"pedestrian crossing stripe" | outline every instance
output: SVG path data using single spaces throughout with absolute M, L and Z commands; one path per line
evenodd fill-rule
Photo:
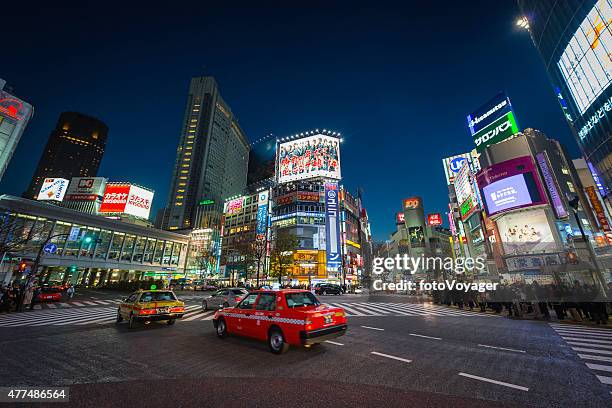
M 424 303 L 424 304 L 373 302 L 359 302 L 335 303 L 326 303 L 334 307 L 339 307 L 345 310 L 346 317 L 377 316 L 407 316 L 411 317 L 420 316 L 456 316 L 463 317 L 467 316 L 488 317 L 499 317 L 498 315 L 494 315 L 475 312 L 456 310 L 445 307 Z
M 61 326 L 76 325 L 99 324 L 108 324 L 116 321 L 117 307 L 100 307 L 98 308 L 83 308 L 57 309 L 50 311 L 38 311 L 27 313 L 19 313 L 7 315 L 0 315 L 0 327 L 20 327 Z M 215 312 L 202 312 L 200 305 L 188 305 L 184 316 L 193 316 L 192 320 L 211 320 Z
M 550 326 L 577 354 L 580 359 L 585 360 L 586 367 L 590 369 L 598 380 L 603 384 L 612 385 L 612 330 L 608 329 L 582 326 L 572 326 L 564 324 L 555 324 L 551 323 Z

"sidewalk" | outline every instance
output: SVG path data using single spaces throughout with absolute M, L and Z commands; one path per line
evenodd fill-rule
M 559 320 L 556 316 L 553 310 L 549 309 L 551 317 L 547 319 L 543 318 L 537 318 L 534 313 L 523 314 L 520 318 L 515 316 L 509 317 L 506 309 L 504 308 L 501 313 L 496 313 L 490 309 L 486 309 L 485 314 L 498 315 L 517 320 L 531 320 L 550 323 L 566 324 L 571 325 L 587 327 L 607 328 L 612 329 L 612 319 L 608 319 L 608 323 L 604 325 L 602 324 L 597 324 L 589 320 L 577 321 L 567 318 L 563 320 Z M 484 313 L 479 311 L 479 307 L 475 307 L 474 310 L 470 310 L 468 306 L 461 309 L 466 312 L 471 312 L 477 314 L 482 314 Z M 443 304 L 440 305 L 443 306 L 458 310 L 460 310 L 458 306 L 454 305 L 450 306 Z

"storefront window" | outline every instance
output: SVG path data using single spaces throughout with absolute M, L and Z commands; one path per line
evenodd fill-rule
M 72 224 L 60 221 L 57 221 L 54 229 L 52 233 L 53 238 L 51 238 L 49 242 L 57 245 L 57 249 L 56 254 L 62 254 L 64 249 L 64 245 L 68 237 L 67 234 L 69 234 Z
M 162 264 L 167 265 L 169 264 L 173 248 L 174 244 L 175 243 L 171 242 L 168 241 L 165 248 L 163 258 Z
M 163 250 L 164 248 L 165 241 L 161 240 L 157 240 L 154 253 L 153 262 L 159 264 L 161 264 Z
M 97 242 L 97 240 L 100 234 L 100 229 L 98 228 L 89 227 L 86 232 L 83 236 L 80 251 L 80 257 L 89 257 L 89 258 L 93 257 Z M 88 243 L 86 238 L 90 238 Z
M 104 259 L 108 251 L 110 244 L 112 232 L 107 230 L 101 230 L 98 237 L 99 242 L 96 249 L 95 257 L 99 259 Z
M 110 248 L 108 260 L 118 260 L 119 256 L 122 246 L 125 235 L 126 234 L 116 232 L 113 234 L 111 248 Z
M 126 235 L 124 247 L 122 252 L 121 259 L 123 261 L 131 261 L 134 248 L 136 239 L 136 236 L 132 235 Z
M 179 255 L 180 257 L 180 252 L 182 248 L 182 244 L 178 243 L 175 243 L 174 246 L 171 258 L 170 264 L 175 266 L 178 265 Z
M 70 237 L 66 243 L 66 245 L 63 256 L 77 256 L 81 245 L 81 239 L 85 236 L 86 232 L 86 226 L 82 225 L 73 224 L 68 232 L 70 232 L 74 228 L 78 228 L 78 235 L 71 237 L 77 239 L 71 240 Z
M 142 262 L 146 242 L 146 238 L 144 237 L 138 237 L 136 241 L 136 242 L 133 259 L 134 262 Z
M 144 262 L 151 262 L 153 258 L 153 254 L 155 247 L 156 240 L 154 239 L 148 238 L 147 241 L 144 254 L 143 261 Z

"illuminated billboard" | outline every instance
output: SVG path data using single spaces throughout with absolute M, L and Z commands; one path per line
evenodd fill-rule
M 244 205 L 244 201 L 245 197 L 241 197 L 239 198 L 233 199 L 226 202 L 224 207 L 224 213 L 228 215 L 233 215 L 239 213 L 242 209 Z
M 472 136 L 473 136 L 498 119 L 504 116 L 513 110 L 510 101 L 505 92 L 500 92 L 490 100 L 478 109 L 469 115 L 467 117 L 468 126 Z
M 340 163 L 340 144 L 338 138 L 319 134 L 316 135 L 281 143 L 278 150 L 277 160 L 278 172 L 278 182 L 282 183 L 297 180 L 318 177 L 324 177 L 338 180 L 341 178 Z
M 502 141 L 519 132 L 518 126 L 513 112 L 511 111 L 504 115 L 473 135 L 474 141 L 476 145 L 476 150 L 480 153 L 488 146 Z
M 37 200 L 42 201 L 57 201 L 61 202 L 65 195 L 68 188 L 69 181 L 67 179 L 59 178 L 45 178 L 38 195 Z
M 447 185 L 452 185 L 460 169 L 464 164 L 468 162 L 469 154 L 462 154 L 454 156 L 442 159 L 446 178 Z
M 600 0 L 593 7 L 582 22 L 563 51 L 557 65 L 581 114 L 585 112 L 595 100 L 612 82 L 612 62 L 610 58 L 610 53 L 612 49 L 612 35 L 610 25 L 612 18 L 612 7 L 609 1 Z
M 507 254 L 513 254 L 554 251 L 558 248 L 545 213 L 543 209 L 534 209 L 536 210 L 523 211 L 515 213 L 507 214 L 495 221 L 501 238 L 504 251 Z
M 405 214 L 402 212 L 398 212 L 396 215 L 396 224 L 403 224 L 405 221 Z
M 427 224 L 430 226 L 435 226 L 442 225 L 442 215 L 439 213 L 434 213 L 432 214 L 428 214 L 427 217 Z
M 341 245 L 340 236 L 340 229 L 339 218 L 340 218 L 338 194 L 338 183 L 325 183 L 324 188 L 325 195 L 326 249 L 326 264 L 327 270 L 334 271 L 338 271 L 342 263 Z
M 405 199 L 403 203 L 404 209 L 415 209 L 420 207 L 421 203 L 420 199 L 417 197 L 413 197 L 411 198 Z
M 545 195 L 533 162 L 530 156 L 523 156 L 487 167 L 477 174 L 477 181 L 487 213 L 489 216 L 509 210 L 547 203 Z
M 71 180 L 66 193 L 65 199 L 71 201 L 95 201 L 103 196 L 105 189 L 107 180 L 103 177 L 73 177 Z
M 108 213 L 129 214 L 138 217 L 148 219 L 150 213 L 154 192 L 128 183 L 108 183 L 105 190 L 99 213 Z

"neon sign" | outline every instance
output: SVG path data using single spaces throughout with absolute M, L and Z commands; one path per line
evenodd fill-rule
M 11 98 L 0 99 L 0 112 L 16 120 L 22 120 L 23 116 L 19 114 L 23 107 L 23 103 L 17 99 Z

